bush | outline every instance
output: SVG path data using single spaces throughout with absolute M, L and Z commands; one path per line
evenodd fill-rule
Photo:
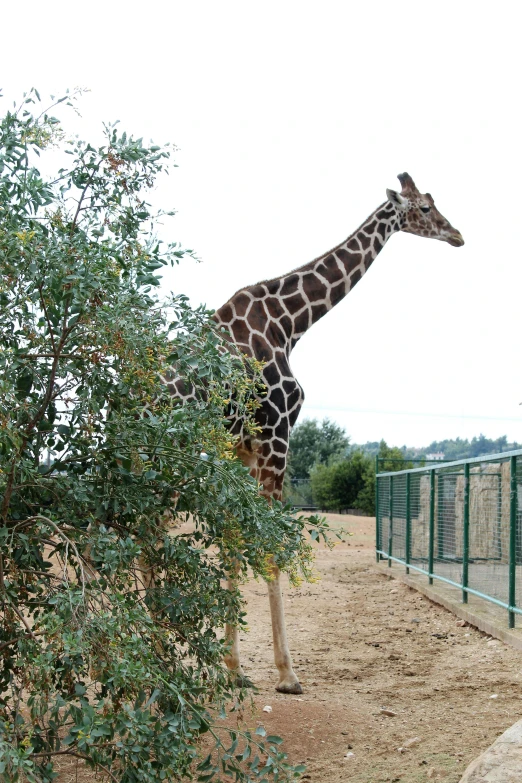
M 164 246 L 151 231 L 158 218 L 142 195 L 168 163 L 169 148 L 148 145 L 107 125 L 103 147 L 66 141 L 60 122 L 47 111 L 32 113 L 40 98 L 33 90 L 0 123 L 0 516 L 0 614 L 0 778 L 7 783 L 52 781 L 55 757 L 61 753 L 78 757 L 122 783 L 216 778 L 288 780 L 301 770 L 287 766 L 277 747 L 279 740 L 223 727 L 225 705 L 239 707 L 244 698 L 223 665 L 223 625 L 244 623 L 240 595 L 222 587 L 233 562 L 266 576 L 269 552 L 293 579 L 309 570 L 310 550 L 303 536 L 305 523 L 259 497 L 255 483 L 235 457 L 223 413 L 224 404 L 246 417 L 252 412 L 259 368 L 228 352 L 206 311 L 190 309 L 183 295 L 161 302 L 156 292 L 161 268 L 179 262 L 186 252 L 174 244 Z M 35 166 L 41 151 L 61 145 L 72 158 L 53 178 L 45 178 Z M 193 398 L 183 407 L 158 380 L 172 381 L 170 363 L 193 389 Z M 164 522 L 176 495 L 179 520 L 192 519 L 192 532 L 168 531 Z M 209 737 L 203 759 L 200 736 Z M 75 94 L 55 102 L 72 104 Z
M 343 457 L 348 449 L 349 439 L 343 428 L 326 418 L 320 423 L 314 419 L 307 419 L 295 426 L 290 436 L 289 463 L 289 474 L 293 480 L 302 480 L 310 478 L 313 467 L 317 464 L 328 464 L 331 460 Z
M 374 470 L 372 460 L 359 451 L 355 451 L 347 458 L 329 465 L 317 464 L 311 474 L 311 485 L 314 502 L 324 510 L 342 510 L 348 508 L 357 508 L 372 513 L 375 505 L 370 500 L 371 487 L 372 479 L 374 484 Z

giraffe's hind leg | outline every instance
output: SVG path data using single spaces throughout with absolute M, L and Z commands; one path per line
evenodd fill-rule
M 281 573 L 273 557 L 270 566 L 272 578 L 267 582 L 271 615 L 274 651 L 274 660 L 279 672 L 279 681 L 275 689 L 281 693 L 301 694 L 303 690 L 294 671 L 288 644 L 281 584 Z M 260 470 L 259 477 L 263 487 L 262 493 L 269 499 L 281 500 L 284 475 L 284 470 L 277 459 L 273 458 L 266 461 L 264 469 Z
M 293 669 L 287 638 L 280 578 L 280 570 L 272 557 L 271 564 L 271 579 L 267 581 L 271 616 L 274 651 L 274 660 L 279 672 L 279 680 L 275 690 L 283 693 L 300 694 L 303 690 Z M 274 499 L 281 500 L 284 475 L 284 465 L 280 464 L 281 456 L 272 456 L 261 463 L 262 452 L 268 441 L 259 440 L 248 444 L 248 449 L 244 443 L 237 449 L 238 455 L 245 465 L 250 468 L 250 472 L 259 482 L 261 486 L 261 493 L 270 501 Z

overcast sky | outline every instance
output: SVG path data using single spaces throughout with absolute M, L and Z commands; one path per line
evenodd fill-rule
M 341 243 L 385 198 L 386 187 L 400 188 L 395 175 L 407 170 L 422 192 L 431 192 L 440 210 L 466 238 L 463 249 L 405 234 L 394 235 L 356 289 L 301 339 L 292 356 L 292 367 L 307 394 L 301 417 L 329 417 L 342 425 L 355 443 L 384 438 L 391 444 L 426 445 L 433 440 L 483 434 L 522 441 L 522 363 L 520 353 L 521 268 L 519 242 L 520 210 L 520 13 L 515 2 L 400 2 L 207 1 L 61 3 L 52 1 L 2 7 L 0 82 L 9 98 L 34 85 L 44 94 L 79 85 L 92 89 L 81 101 L 82 118 L 68 123 L 86 138 L 96 137 L 102 122 L 118 119 L 133 134 L 178 145 L 177 168 L 158 188 L 154 200 L 178 212 L 164 236 L 195 249 L 202 263 L 187 262 L 165 278 L 165 286 L 211 308 L 220 307 L 238 287 L 283 274 Z

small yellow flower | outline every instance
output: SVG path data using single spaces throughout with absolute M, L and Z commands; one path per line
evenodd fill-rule
M 16 232 L 16 236 L 19 238 L 23 245 L 25 245 L 32 240 L 35 235 L 35 231 L 22 231 L 20 232 Z

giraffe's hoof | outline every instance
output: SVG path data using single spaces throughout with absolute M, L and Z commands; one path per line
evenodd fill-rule
M 276 687 L 276 691 L 281 693 L 298 695 L 303 693 L 302 685 L 297 681 L 293 683 L 279 683 Z
M 253 681 L 245 675 L 237 675 L 235 682 L 236 686 L 240 688 L 255 688 Z

